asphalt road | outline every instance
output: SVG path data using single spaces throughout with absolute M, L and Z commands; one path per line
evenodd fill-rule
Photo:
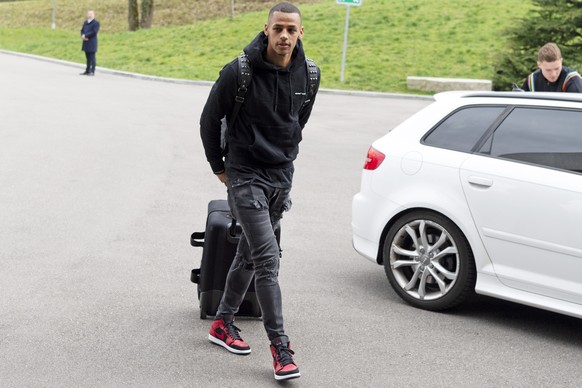
M 251 356 L 234 356 L 206 341 L 210 321 L 200 321 L 194 285 L 189 282 L 190 269 L 199 265 L 200 252 L 189 246 L 189 234 L 204 227 L 207 201 L 225 197 L 225 191 L 206 165 L 196 125 L 209 88 L 132 79 L 100 73 L 94 78 L 83 77 L 72 67 L 0 54 L 0 387 L 89 387 L 251 387 L 274 386 L 268 344 L 260 320 L 239 320 L 243 336 L 254 347 Z M 359 186 L 360 171 L 368 145 L 390 128 L 429 103 L 423 100 L 321 94 L 305 132 L 296 173 L 293 210 L 284 217 L 282 242 L 284 251 L 281 274 L 287 330 L 294 347 L 303 378 L 282 385 L 293 387 L 453 387 L 538 387 L 579 386 L 582 382 L 582 334 L 580 320 L 488 298 L 479 298 L 470 305 L 449 313 L 429 313 L 405 305 L 389 287 L 382 268 L 358 256 L 351 247 L 350 203 Z

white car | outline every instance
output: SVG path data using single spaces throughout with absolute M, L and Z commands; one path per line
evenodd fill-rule
M 353 245 L 359 253 L 384 267 L 389 282 L 400 297 L 416 307 L 431 310 L 442 310 L 458 305 L 475 292 L 582 318 L 582 95 L 562 93 L 486 92 L 448 92 L 435 95 L 436 101 L 373 143 L 368 153 L 362 177 L 361 190 L 353 199 L 352 213 Z

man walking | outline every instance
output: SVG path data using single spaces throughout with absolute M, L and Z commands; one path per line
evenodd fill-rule
M 87 14 L 87 18 L 83 25 L 81 30 L 82 50 L 85 52 L 87 64 L 85 72 L 80 74 L 83 75 L 94 76 L 96 64 L 96 54 L 98 46 L 98 41 L 97 36 L 100 26 L 99 22 L 94 17 L 94 10 L 88 10 Z
M 200 131 L 207 159 L 213 172 L 228 188 L 228 201 L 234 216 L 242 227 L 243 231 L 234 260 L 228 274 L 224 293 L 208 337 L 210 341 L 236 354 L 250 354 L 250 347 L 239 335 L 240 330 L 234 324 L 234 318 L 254 274 L 256 292 L 263 316 L 263 321 L 270 343 L 275 379 L 282 380 L 300 377 L 299 369 L 293 358 L 289 337 L 285 334 L 282 310 L 282 299 L 278 279 L 280 251 L 274 232 L 284 212 L 291 208 L 290 194 L 294 169 L 293 163 L 298 153 L 298 145 L 302 138 L 302 131 L 310 116 L 319 84 L 319 69 L 306 61 L 301 40 L 304 32 L 300 11 L 291 3 L 280 3 L 271 9 L 263 31 L 243 50 L 252 70 L 252 77 L 244 96 L 244 102 L 240 108 L 234 109 L 239 85 L 239 66 L 238 58 L 225 66 L 211 91 L 200 120 Z M 228 151 L 224 159 L 221 144 L 221 122 L 223 118 L 230 124 L 226 136 Z M 314 79 L 317 85 L 309 88 Z
M 579 73 L 563 65 L 563 61 L 560 49 L 555 43 L 546 43 L 539 51 L 537 65 L 540 68 L 528 76 L 522 87 L 523 91 L 542 92 L 565 92 L 582 93 L 582 79 Z

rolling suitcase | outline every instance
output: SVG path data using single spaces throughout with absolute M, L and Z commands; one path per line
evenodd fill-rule
M 214 317 L 223 294 L 226 279 L 229 269 L 234 258 L 242 230 L 231 214 L 227 200 L 213 200 L 208 205 L 208 212 L 205 231 L 191 234 L 191 245 L 195 247 L 202 247 L 202 257 L 200 267 L 192 270 L 191 281 L 197 284 L 200 313 L 200 318 Z M 261 317 L 261 310 L 255 292 L 253 279 L 236 316 Z M 280 228 L 275 231 L 278 242 L 280 239 Z

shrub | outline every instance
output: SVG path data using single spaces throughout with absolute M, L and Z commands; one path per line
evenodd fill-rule
M 494 70 L 493 85 L 495 90 L 510 90 L 514 82 L 521 86 L 526 77 L 537 68 L 537 53 L 540 47 L 549 42 L 554 42 L 560 47 L 565 65 L 578 70 L 582 64 L 582 0 L 533 0 L 533 7 L 524 17 L 519 19 L 507 30 L 508 42 L 506 49 L 498 54 L 494 61 Z

